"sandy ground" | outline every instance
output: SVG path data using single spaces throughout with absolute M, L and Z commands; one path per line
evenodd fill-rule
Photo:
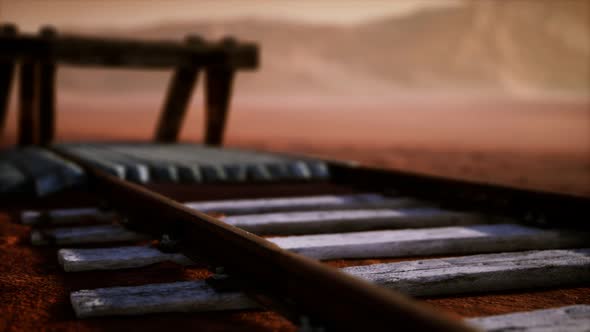
M 321 98 L 306 97 L 242 98 L 238 96 L 234 102 L 228 123 L 226 141 L 228 145 L 308 154 L 331 158 L 354 160 L 371 165 L 522 187 L 590 196 L 590 101 L 563 98 L 550 100 L 479 97 L 475 98 L 427 97 L 414 96 L 392 99 L 370 99 L 325 97 Z M 161 101 L 153 96 L 131 95 L 115 97 L 78 94 L 74 95 L 60 94 L 58 101 L 58 137 L 59 141 L 76 140 L 145 140 L 151 138 L 158 114 Z M 188 113 L 181 135 L 182 140 L 198 141 L 203 134 L 203 121 L 202 100 L 195 98 Z M 14 102 L 2 144 L 14 142 L 16 122 Z

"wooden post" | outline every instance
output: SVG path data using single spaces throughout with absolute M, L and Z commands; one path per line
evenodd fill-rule
M 39 143 L 44 145 L 49 144 L 53 141 L 55 133 L 55 83 L 56 67 L 55 60 L 51 53 L 38 61 L 38 84 L 39 102 L 38 106 L 39 110 Z M 51 27 L 45 27 L 40 30 L 41 39 L 54 39 L 57 34 L 56 30 Z
M 4 129 L 7 115 L 11 89 L 14 74 L 15 60 L 9 60 L 7 61 L 0 62 L 0 139 L 1 139 Z M 11 24 L 8 24 L 0 26 L 0 36 L 16 36 L 17 32 L 16 26 Z
M 160 117 L 158 122 L 154 140 L 160 142 L 173 142 L 177 141 L 185 115 L 187 111 L 193 91 L 197 81 L 199 68 L 194 65 L 181 65 L 176 68 L 169 85 L 167 94 Z M 186 41 L 189 46 L 202 44 L 203 42 L 199 37 L 193 36 L 189 36 Z
M 37 77 L 35 67 L 35 63 L 29 59 L 27 59 L 20 64 L 19 106 L 20 110 L 19 115 L 19 133 L 18 144 L 22 146 L 29 145 L 36 143 L 37 138 L 36 135 L 37 109 L 36 97 Z
M 222 145 L 223 137 L 231 95 L 235 69 L 229 66 L 210 66 L 207 71 L 205 90 L 206 96 L 206 113 L 205 144 L 210 145 L 218 146 Z M 225 49 L 229 51 L 236 46 L 236 41 L 230 38 L 226 38 L 223 42 Z

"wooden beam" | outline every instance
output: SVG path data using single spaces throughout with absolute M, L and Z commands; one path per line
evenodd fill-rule
M 473 255 L 448 258 L 413 260 L 402 262 L 353 266 L 342 269 L 342 271 L 370 282 L 414 296 L 435 296 L 485 292 L 529 288 L 538 288 L 581 284 L 590 277 L 590 249 L 565 249 L 563 250 L 540 250 Z M 109 270 L 145 267 L 151 264 L 168 261 L 184 265 L 193 265 L 197 263 L 178 253 L 166 253 L 149 246 L 129 246 L 124 247 L 89 249 L 62 249 L 58 251 L 58 261 L 66 272 Z
M 173 142 L 177 141 L 193 90 L 197 82 L 198 68 L 194 67 L 178 67 L 175 71 L 171 80 L 166 98 L 157 127 L 155 137 L 155 141 L 162 142 Z
M 120 242 L 135 242 L 144 240 L 149 238 L 149 236 L 129 230 L 117 224 L 101 225 L 72 227 L 57 228 L 49 230 L 33 230 L 30 237 L 32 245 L 44 245 L 53 244 L 64 245 L 90 243 L 97 244 L 111 242 L 115 243 Z
M 232 90 L 234 70 L 226 68 L 207 68 L 206 95 L 206 113 L 205 144 L 218 146 L 222 145 L 223 138 Z
M 395 289 L 407 295 L 423 297 L 513 290 L 536 288 L 561 287 L 569 285 L 579 285 L 590 279 L 590 249 L 578 249 L 548 250 L 538 250 L 497 253 L 400 262 L 347 267 L 341 270 L 365 280 L 388 288 Z
M 5 125 L 6 118 L 8 111 L 8 107 L 10 96 L 11 88 L 14 74 L 15 60 L 4 60 L 0 62 L 0 137 L 2 137 L 3 132 Z M 16 36 L 17 32 L 16 26 L 9 24 L 0 26 L 0 36 Z
M 181 65 L 176 68 L 169 85 L 167 95 L 158 123 L 155 136 L 155 141 L 162 142 L 173 142 L 177 141 L 186 112 L 195 86 L 197 81 L 199 67 L 193 66 Z M 186 44 L 197 46 L 203 44 L 203 40 L 195 36 L 188 36 Z
M 15 65 L 14 62 L 4 62 L 0 64 L 0 138 L 4 130 L 8 110 L 11 88 L 13 78 L 14 74 L 14 69 Z
M 71 293 L 72 306 L 78 318 L 87 318 L 120 315 L 143 315 L 151 313 L 180 312 L 205 312 L 229 310 L 241 310 L 259 308 L 258 304 L 243 293 L 235 292 L 218 292 L 204 280 L 196 280 L 194 281 L 153 284 L 112 288 L 104 288 L 89 290 L 82 290 Z
M 206 95 L 206 113 L 205 144 L 218 146 L 222 144 L 232 90 L 233 81 L 235 70 L 229 66 L 209 66 L 207 72 L 205 89 Z M 234 39 L 226 38 L 223 42 L 225 50 L 229 53 L 237 47 Z
M 194 265 L 195 263 L 187 257 L 180 253 L 165 253 L 154 247 L 148 246 L 126 246 L 124 247 L 103 248 L 95 249 L 83 249 L 67 248 L 58 250 L 58 263 L 63 266 L 65 272 L 73 272 L 99 270 L 110 270 L 142 267 L 166 261 L 173 262 L 183 265 Z
M 588 240 L 587 235 L 563 230 L 548 230 L 511 224 L 495 224 L 491 225 L 479 225 L 399 229 L 356 232 L 348 232 L 351 226 L 339 227 L 332 227 L 332 231 L 346 233 L 314 234 L 269 237 L 265 239 L 281 248 L 305 256 L 322 260 L 337 259 L 367 259 L 385 257 L 402 257 L 444 255 L 473 254 L 491 252 L 505 252 L 523 250 L 585 247 Z M 100 225 L 56 228 L 31 232 L 32 243 L 38 245 L 47 244 L 49 238 L 55 244 L 79 245 L 125 241 L 130 242 L 141 240 L 142 234 L 129 231 L 121 225 Z M 260 236 L 258 230 L 238 225 L 226 223 Z M 274 234 L 289 234 L 278 227 L 279 231 Z M 419 221 L 408 227 L 421 227 Z M 448 220 L 442 220 L 441 224 L 453 224 Z M 471 216 L 471 222 L 475 222 L 475 216 Z M 312 229 L 309 233 L 319 233 Z M 398 226 L 393 219 L 394 227 Z M 465 219 L 457 223 L 464 223 Z M 126 234 L 123 239 L 121 234 Z
M 0 58 L 12 61 L 16 58 L 22 59 L 19 128 L 19 144 L 24 145 L 37 143 L 48 144 L 53 140 L 55 133 L 55 86 L 56 64 L 63 63 L 84 66 L 102 66 L 156 68 L 173 66 L 177 68 L 172 78 L 155 135 L 155 141 L 172 142 L 177 140 L 192 92 L 196 83 L 199 68 L 207 66 L 206 97 L 206 115 L 207 121 L 205 139 L 206 144 L 221 145 L 227 116 L 235 71 L 239 69 L 252 69 L 258 66 L 258 47 L 251 43 L 239 43 L 230 37 L 216 43 L 207 43 L 193 36 L 183 44 L 175 42 L 153 42 L 69 36 L 58 36 L 53 28 L 44 28 L 38 37 L 27 35 L 11 38 L 0 34 Z M 8 73 L 10 68 L 0 68 L 0 87 L 4 84 L 9 84 Z M 4 109 L 0 109 L 0 126 L 3 121 Z M 7 98 L 0 95 L 0 102 Z
M 119 39 L 73 36 L 60 36 L 51 41 L 46 40 L 37 36 L 21 35 L 17 38 L 10 38 L 0 35 L 0 58 L 28 57 L 32 55 L 51 54 L 59 63 L 78 66 L 126 67 L 131 68 L 171 68 L 182 64 L 189 66 L 202 66 L 225 65 L 238 69 L 255 69 L 258 64 L 258 48 L 256 44 L 250 43 L 240 43 L 228 53 L 223 43 L 213 42 L 204 43 L 197 46 L 193 45 L 188 46 L 175 41 L 146 41 L 127 39 Z
M 564 307 L 513 313 L 483 317 L 471 318 L 465 321 L 470 325 L 483 331 L 518 331 L 523 332 L 546 331 L 582 331 L 587 330 L 590 325 L 590 305 L 574 305 Z
M 48 57 L 41 59 L 38 64 L 39 85 L 38 89 L 39 97 L 39 143 L 45 145 L 50 143 L 53 141 L 55 133 L 55 87 L 56 65 L 53 58 L 50 53 Z M 47 40 L 55 39 L 57 33 L 53 27 L 43 27 L 40 32 L 41 37 Z
M 38 119 L 37 115 L 36 90 L 36 85 L 37 77 L 35 68 L 36 64 L 31 61 L 23 61 L 20 66 L 19 99 L 19 131 L 18 144 L 21 146 L 30 145 L 36 143 L 37 139 L 36 134 L 36 126 Z
M 342 211 L 359 210 L 396 209 L 402 212 L 404 208 L 415 208 L 425 204 L 409 198 L 399 197 L 387 197 L 377 194 L 365 193 L 363 194 L 328 195 L 299 196 L 280 198 L 235 199 L 191 202 L 183 203 L 188 207 L 204 213 L 221 213 L 227 216 L 224 221 L 230 220 L 234 215 L 251 215 L 252 217 L 270 215 L 280 212 L 295 214 L 299 211 L 305 213 L 312 211 Z M 97 207 L 90 207 L 86 208 L 71 208 L 44 210 L 25 210 L 21 212 L 20 219 L 24 225 L 65 225 L 91 221 L 96 224 L 113 222 L 117 216 L 113 211 L 103 210 Z
M 98 208 L 90 207 L 88 208 L 75 208 L 57 209 L 45 211 L 26 210 L 21 213 L 20 219 L 23 224 L 32 226 L 41 225 L 53 225 L 74 224 L 82 222 L 103 223 L 111 223 L 116 220 L 117 216 L 115 212 L 109 210 L 105 210 Z

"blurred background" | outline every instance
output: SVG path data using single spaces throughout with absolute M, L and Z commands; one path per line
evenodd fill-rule
M 260 44 L 262 64 L 257 72 L 238 73 L 226 135 L 227 145 L 299 153 L 359 161 L 365 164 L 459 178 L 590 196 L 590 0 L 436 0 L 354 1 L 310 0 L 288 1 L 266 0 L 159 0 L 0 0 L 0 21 L 16 23 L 22 31 L 35 33 L 42 25 L 51 24 L 62 33 L 155 39 L 182 39 L 189 33 L 215 40 L 228 35 Z M 151 139 L 171 72 L 88 69 L 60 66 L 58 73 L 58 140 L 146 140 Z M 203 133 L 203 103 L 201 86 L 194 94 L 181 136 L 184 141 L 199 141 Z M 2 146 L 14 143 L 16 133 L 15 90 Z

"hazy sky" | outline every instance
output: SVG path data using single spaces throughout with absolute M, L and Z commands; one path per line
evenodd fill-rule
M 97 26 L 124 27 L 141 25 L 164 21 L 184 20 L 225 19 L 237 17 L 258 17 L 295 20 L 322 23 L 351 24 L 384 16 L 401 15 L 425 7 L 456 5 L 460 0 L 299 0 L 295 1 L 281 0 L 81 0 L 0 0 L 0 21 L 7 21 L 17 23 L 21 29 L 32 31 L 44 24 L 53 24 L 59 26 L 75 26 L 88 27 Z

